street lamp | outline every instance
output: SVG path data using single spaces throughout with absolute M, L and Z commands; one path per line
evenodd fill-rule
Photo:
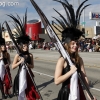
M 78 0 L 78 4 L 80 5 L 80 0 Z

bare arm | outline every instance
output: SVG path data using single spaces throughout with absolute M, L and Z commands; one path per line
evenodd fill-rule
M 20 65 L 24 60 L 24 58 L 19 61 L 19 59 L 18 61 L 19 55 L 17 54 L 14 59 L 12 65 L 12 69 L 14 69 Z
M 70 71 L 63 75 L 62 74 L 62 73 L 64 66 L 65 61 L 63 57 L 59 58 L 59 59 L 56 66 L 55 73 L 55 80 L 54 80 L 56 85 L 57 85 L 63 82 L 69 78 L 77 69 L 77 68 L 73 66 Z

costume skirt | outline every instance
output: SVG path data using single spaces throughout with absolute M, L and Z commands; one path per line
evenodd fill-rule
M 70 91 L 68 87 L 69 86 L 65 86 L 61 88 L 58 94 L 58 96 L 57 100 L 68 100 L 69 95 Z
M 70 91 L 70 85 L 65 85 L 67 86 L 63 86 L 60 90 L 58 94 L 58 96 L 57 100 L 68 100 Z M 79 86 L 80 96 L 80 100 L 86 100 L 82 87 L 79 81 Z
M 30 77 L 28 71 L 27 73 L 27 89 L 25 91 L 27 100 L 36 100 L 40 99 L 40 97 L 37 91 L 36 90 L 36 89 Z M 34 78 L 34 76 L 31 70 L 29 70 L 31 74 L 32 78 Z
M 10 69 L 8 66 L 5 71 L 5 73 L 3 83 L 5 85 L 6 91 L 7 93 L 5 94 L 8 94 L 8 90 L 12 87 L 12 80 L 11 76 Z
M 30 77 L 28 72 L 26 73 L 27 77 L 26 76 L 27 80 L 27 89 L 25 91 L 26 96 L 27 100 L 35 100 L 40 98 L 39 94 L 37 93 L 34 85 Z M 19 69 L 16 76 L 15 76 L 13 88 L 13 94 L 18 95 L 19 91 L 19 77 L 20 69 Z M 31 70 L 29 68 L 29 70 L 31 74 L 32 78 L 34 78 L 34 76 Z

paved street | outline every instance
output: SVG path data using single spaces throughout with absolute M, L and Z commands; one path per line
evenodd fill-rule
M 56 86 L 54 83 L 54 78 L 53 80 L 55 68 L 57 60 L 60 56 L 58 52 L 56 51 L 52 51 L 36 50 L 32 50 L 29 52 L 33 53 L 34 57 L 34 62 L 35 68 L 32 70 L 35 76 L 35 81 L 40 92 L 43 98 L 43 100 L 56 100 L 57 96 L 58 93 L 61 86 L 61 85 Z M 96 96 L 97 100 L 100 100 L 100 53 L 89 53 L 85 52 L 87 53 L 80 53 L 80 56 L 83 58 L 84 62 L 87 75 L 88 76 L 91 88 L 91 90 L 92 94 Z M 16 74 L 18 69 L 13 70 L 11 69 L 12 78 L 14 79 L 14 78 Z M 11 60 L 13 60 L 13 58 L 16 53 L 14 50 L 14 52 L 9 54 L 11 54 Z M 11 98 L 13 99 L 8 98 L 5 100 L 17 100 L 17 98 L 15 97 Z M 1 94 L 0 97 L 1 99 Z

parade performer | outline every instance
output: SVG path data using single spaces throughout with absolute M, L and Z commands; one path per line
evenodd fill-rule
M 24 16 L 23 23 L 21 20 L 19 16 L 17 14 L 17 17 L 15 17 L 12 15 L 7 15 L 9 16 L 13 19 L 15 28 L 16 30 L 16 34 L 20 35 L 19 36 L 17 39 L 17 44 L 18 44 L 21 51 L 21 53 L 20 54 L 16 54 L 13 61 L 12 66 L 13 69 L 17 68 L 18 67 L 19 67 L 18 72 L 14 80 L 14 85 L 13 90 L 14 94 L 18 94 L 16 93 L 19 92 L 18 100 L 24 100 L 26 95 L 27 100 L 38 100 L 40 99 L 40 95 L 39 94 L 36 90 L 36 88 L 34 84 L 33 83 L 31 78 L 35 78 L 34 77 L 34 76 L 31 70 L 33 67 L 34 69 L 34 65 L 33 56 L 29 51 L 28 44 L 29 46 L 29 41 L 31 41 L 30 37 L 27 35 L 26 34 L 25 29 L 27 28 L 25 28 L 27 20 L 27 16 L 25 12 L 25 18 Z M 23 63 L 26 62 L 27 64 L 27 66 L 29 70 L 27 70 Z M 9 33 L 9 30 L 8 31 Z M 31 77 L 30 76 L 31 74 Z
M 12 80 L 9 66 L 11 62 L 10 57 L 10 55 L 7 51 L 4 38 L 2 38 L 2 29 L 0 24 L 0 79 L 1 77 L 0 82 L 1 80 L 2 95 L 3 98 L 7 98 L 5 97 L 8 96 L 11 98 L 12 96 L 11 95 L 11 91 L 10 90 L 12 86 Z
M 86 6 L 82 8 L 83 4 L 88 0 L 83 1 L 76 12 L 76 16 L 74 12 L 73 6 L 68 3 L 67 0 L 63 0 L 66 2 L 59 1 L 57 0 L 53 0 L 59 2 L 63 5 L 63 6 L 65 10 L 67 16 L 67 20 L 65 19 L 63 15 L 61 15 L 58 11 L 54 9 L 60 16 L 60 19 L 53 17 L 59 23 L 57 26 L 57 23 L 53 24 L 54 27 L 60 32 L 61 32 L 62 36 L 62 40 L 65 50 L 69 53 L 70 57 L 70 58 L 75 66 L 71 67 L 70 66 L 68 61 L 64 61 L 66 60 L 61 56 L 58 60 L 57 64 L 56 65 L 55 74 L 55 78 L 54 80 L 56 85 L 61 84 L 62 82 L 62 86 L 58 94 L 58 96 L 57 100 L 86 100 L 86 98 L 83 91 L 80 80 L 78 78 L 77 73 L 73 81 L 72 76 L 76 71 L 79 72 L 80 72 L 81 76 L 82 79 L 89 89 L 89 82 L 87 77 L 86 74 L 84 66 L 83 59 L 79 56 L 78 51 L 78 39 L 82 36 L 84 36 L 84 33 L 79 29 L 79 25 L 80 17 L 81 13 L 85 7 L 89 6 L 90 5 L 86 5 Z M 92 100 L 88 94 L 87 92 L 88 99 L 91 100 Z M 94 99 L 95 100 L 96 100 L 95 96 Z
M 59 22 L 57 23 L 53 22 L 54 27 L 60 32 L 61 32 L 61 33 L 65 31 L 66 32 L 67 30 L 68 34 L 69 34 L 68 37 L 69 37 L 68 41 L 72 40 L 70 38 L 71 36 L 73 41 L 74 40 L 74 42 L 79 39 L 79 38 L 83 33 L 79 30 L 78 29 L 79 24 L 80 16 L 82 12 L 85 7 L 90 6 L 88 5 L 87 5 L 82 8 L 83 4 L 87 1 L 89 0 L 87 0 L 83 1 L 81 5 L 79 7 L 76 13 L 76 16 L 75 16 L 73 7 L 66 1 L 68 0 L 64 0 L 65 2 L 65 3 L 60 0 L 61 1 L 57 0 L 53 0 L 56 1 L 60 2 L 63 6 L 66 12 L 68 19 L 68 23 L 67 21 L 60 13 L 55 10 L 60 16 L 63 19 L 59 19 L 59 21 L 56 17 L 55 19 Z M 63 58 L 64 62 L 67 62 L 71 68 L 70 69 L 76 68 L 75 67 L 78 61 L 80 60 L 78 58 L 82 59 L 79 57 L 75 58 L 75 59 L 73 62 L 73 56 L 70 56 L 73 55 L 72 52 L 66 50 L 68 49 L 64 49 L 64 47 L 60 41 L 54 30 L 48 20 L 43 12 L 39 7 L 34 0 L 30 0 L 33 6 L 36 10 L 40 17 L 44 26 L 44 27 L 46 30 L 50 38 L 54 44 L 56 48 L 59 52 Z M 87 83 L 83 75 L 83 80 L 82 77 L 82 72 L 80 67 L 78 70 L 74 72 L 71 76 L 71 80 L 69 81 L 71 81 L 69 87 L 70 85 L 70 91 L 69 91 L 68 90 L 67 85 L 62 89 L 66 89 L 61 92 L 61 94 L 65 94 L 60 96 L 61 98 L 57 99 L 60 100 L 81 100 L 83 99 L 79 99 L 79 88 L 78 88 L 79 86 L 78 81 L 79 81 L 81 82 L 89 96 L 91 99 L 89 100 L 97 100 L 93 96 L 90 91 Z M 58 79 L 58 83 L 57 82 L 57 80 L 56 80 L 59 76 L 55 78 L 56 84 L 58 84 L 60 84 L 61 81 L 62 83 L 66 80 L 64 80 L 66 75 L 63 76 L 61 72 L 60 82 L 59 81 Z M 67 36 L 66 38 L 67 35 L 65 34 L 63 34 L 64 39 L 66 40 Z M 76 33 L 78 34 L 70 34 L 69 33 L 69 32 L 71 33 L 75 32 Z M 58 71 L 58 75 L 59 73 L 61 71 Z M 64 99 L 64 95 L 66 96 Z M 75 39 L 73 39 L 74 37 L 75 37 Z M 76 57 L 76 55 L 74 56 L 75 57 Z M 63 70 L 63 65 L 62 68 Z M 70 92 L 70 94 L 68 93 L 69 92 Z M 80 32 L 80 36 L 79 34 Z M 77 79 L 79 78 L 79 80 Z M 72 29 L 72 32 L 71 31 Z M 83 68 L 84 70 L 84 67 Z M 87 80 L 87 77 L 86 78 Z M 76 35 L 76 37 L 75 36 Z

